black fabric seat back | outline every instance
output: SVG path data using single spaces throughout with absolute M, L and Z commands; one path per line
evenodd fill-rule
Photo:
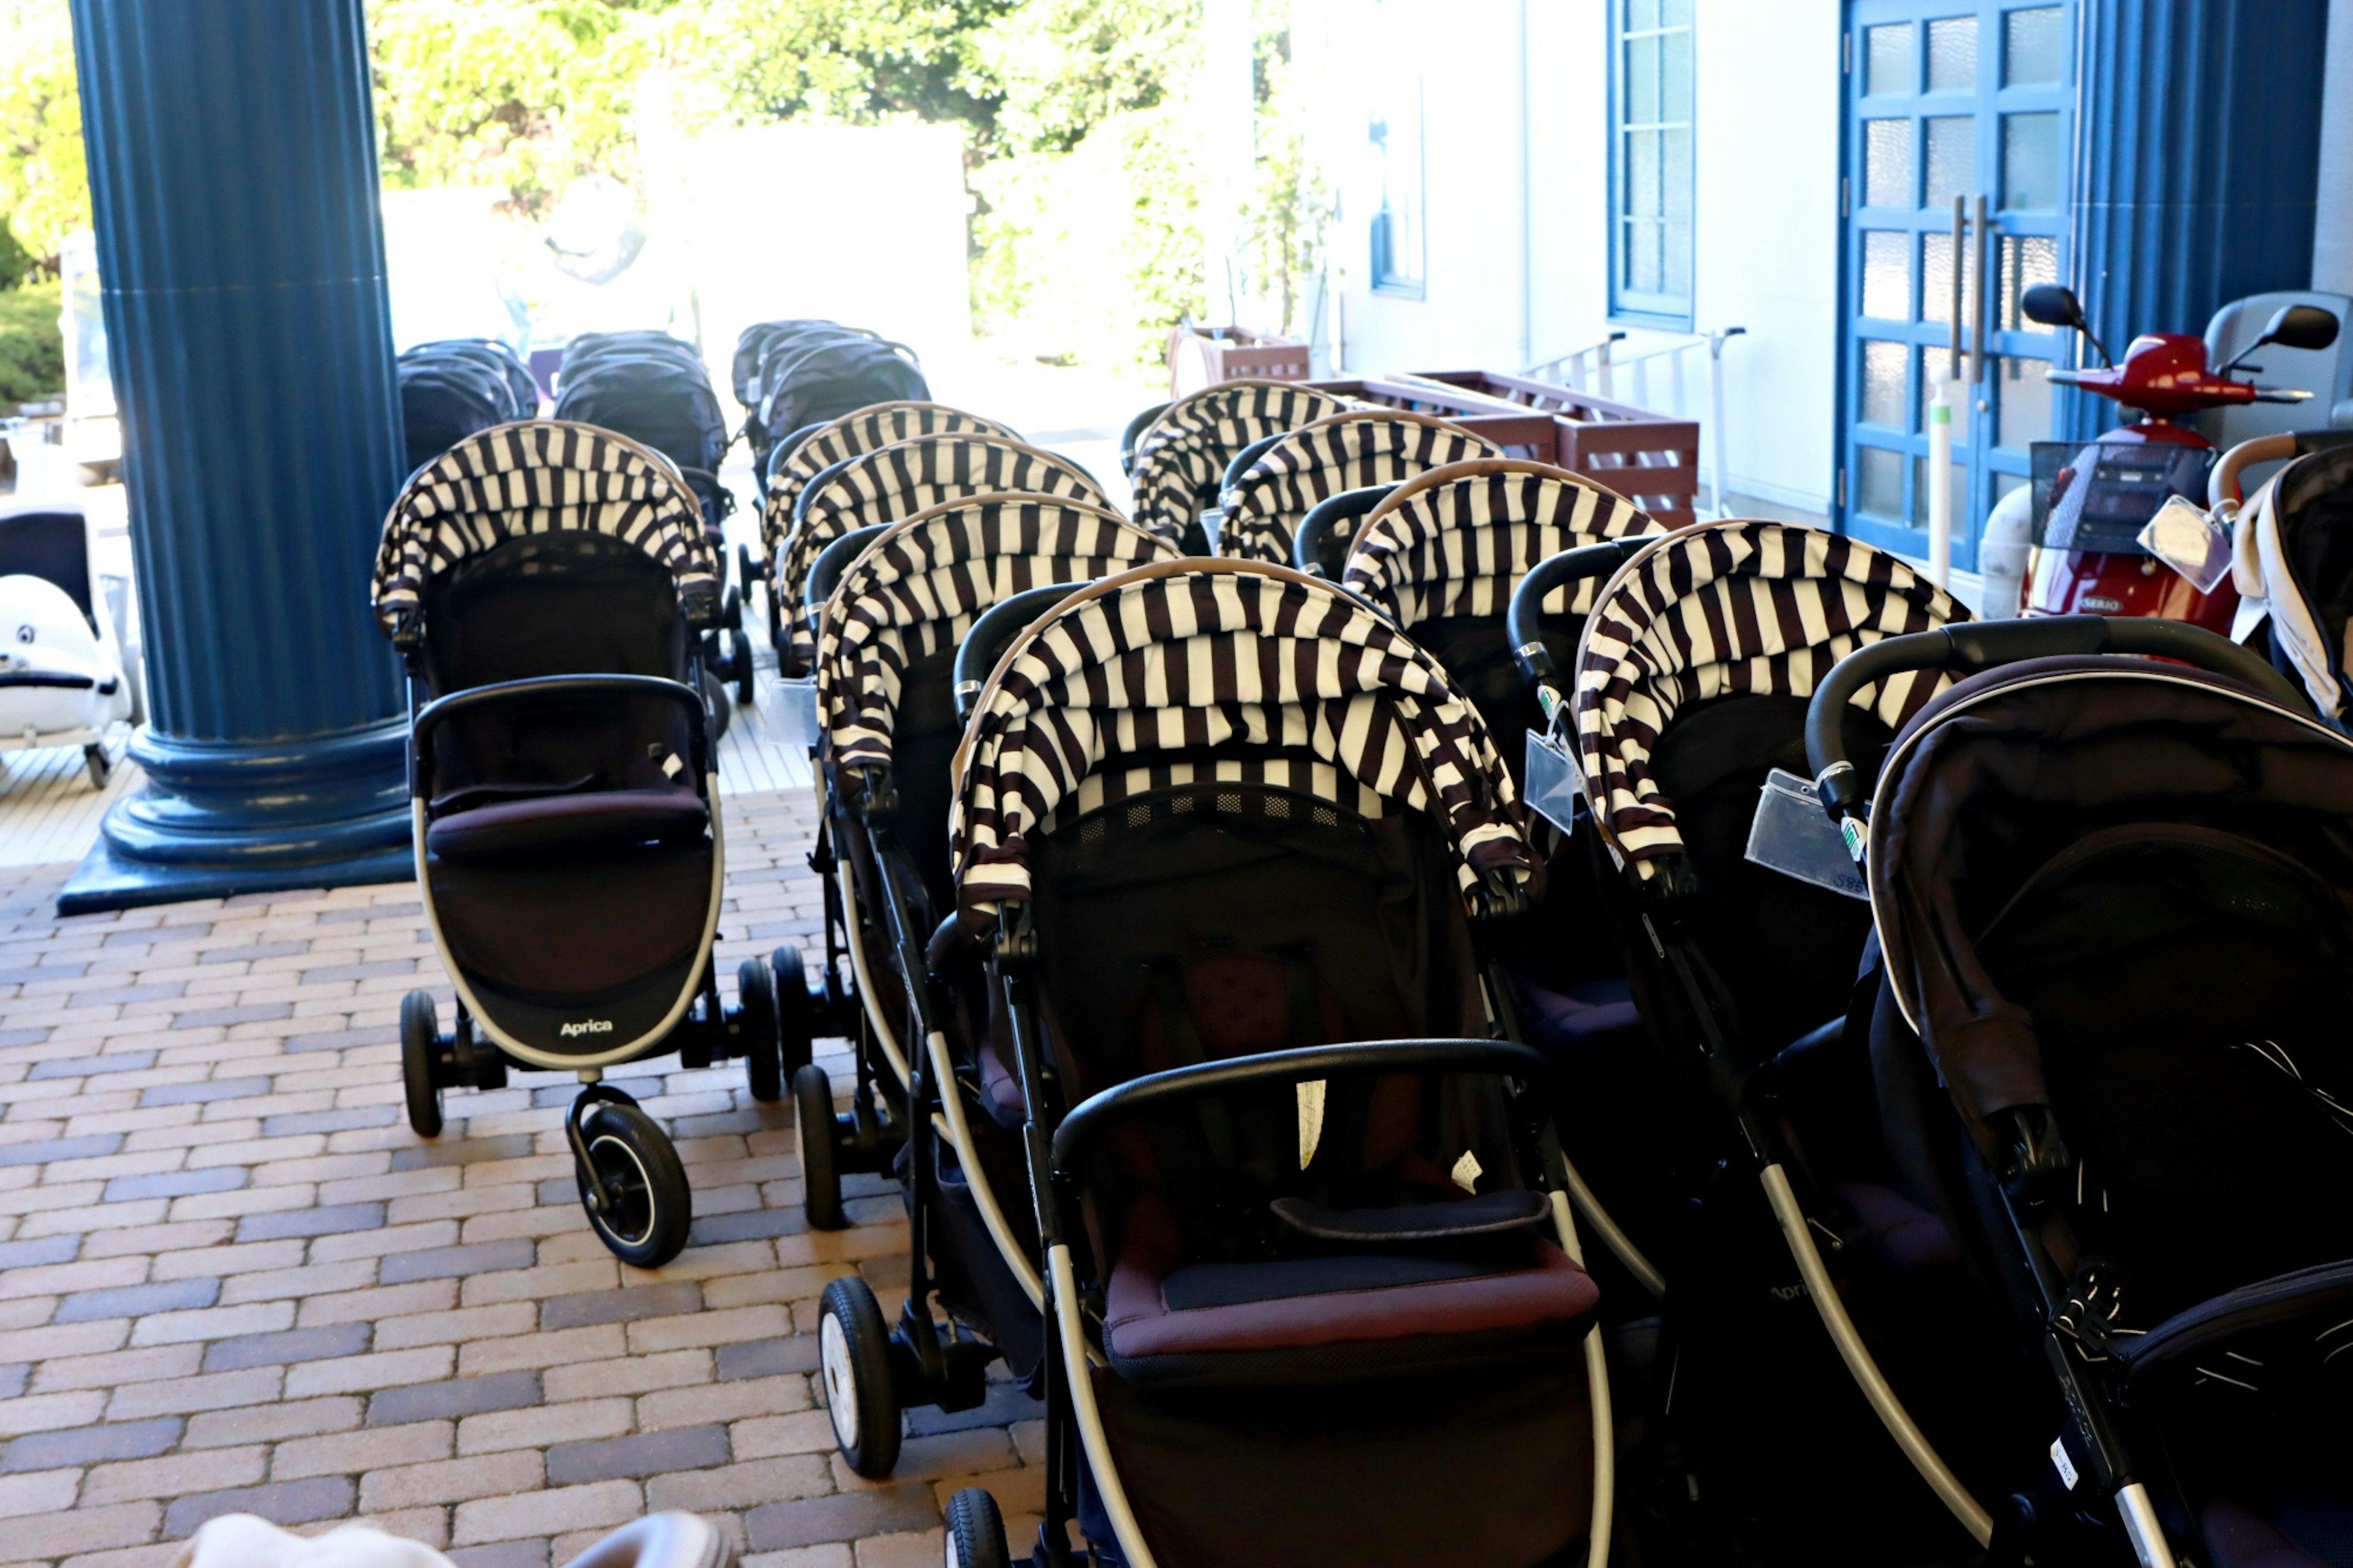
M 515 418 L 511 388 L 502 374 L 470 357 L 404 354 L 397 367 L 408 469 L 420 468 L 468 437 Z
M 597 358 L 586 371 L 566 371 L 554 410 L 554 418 L 596 426 L 625 435 L 663 454 L 681 468 L 716 473 L 729 441 L 725 420 L 700 362 L 680 360 L 667 353 L 616 353 Z
M 96 634 L 100 629 L 90 574 L 88 517 L 81 508 L 27 503 L 0 510 L 0 575 L 29 574 L 51 583 L 69 595 Z
M 2278 501 L 2283 546 L 2295 586 L 2314 616 L 2339 681 L 2345 679 L 2344 649 L 2348 623 L 2353 620 L 2353 446 L 2316 453 L 2301 459 L 2281 476 Z M 2297 674 L 2274 638 L 2274 663 L 2293 679 Z
M 841 335 L 770 351 L 766 380 L 757 415 L 765 441 L 774 442 L 808 425 L 828 422 L 877 403 L 929 400 L 931 394 L 924 374 L 894 346 L 868 336 Z
M 1414 626 L 1409 634 L 1441 664 L 1472 700 L 1513 775 L 1515 786 L 1525 786 L 1525 732 L 1546 728 L 1533 689 L 1514 662 L 1502 616 L 1440 616 Z M 1546 616 L 1539 634 L 1557 669 L 1570 668 L 1584 616 Z

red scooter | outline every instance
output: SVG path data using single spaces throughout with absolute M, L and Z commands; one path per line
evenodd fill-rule
M 2228 576 L 2204 593 L 2139 544 L 2142 529 L 2170 497 L 2179 495 L 2202 507 L 2217 452 L 2211 441 L 2178 419 L 2204 410 L 2254 402 L 2295 403 L 2311 398 L 2309 391 L 2264 388 L 2233 377 L 2252 353 L 2266 344 L 2320 351 L 2334 343 L 2340 325 L 2332 311 L 2306 305 L 2283 307 L 2257 339 L 2230 362 L 2210 372 L 2203 340 L 2182 333 L 2143 334 L 2131 341 L 2121 363 L 2114 363 L 2087 323 L 2077 298 L 2064 285 L 2042 284 L 2026 289 L 2020 303 L 2027 320 L 2083 333 L 2103 361 L 2099 369 L 2048 371 L 2047 379 L 2113 398 L 2132 416 L 2092 443 L 2033 443 L 2034 555 L 2022 591 L 2021 613 L 2028 616 L 2080 614 L 2165 617 L 2229 637 L 2240 597 Z

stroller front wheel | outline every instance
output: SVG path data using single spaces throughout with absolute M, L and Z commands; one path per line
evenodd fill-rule
M 440 1048 L 435 1002 L 428 992 L 413 990 L 404 997 L 399 1016 L 404 1087 L 407 1119 L 414 1131 L 421 1137 L 434 1138 L 442 1131 L 444 1120 L 436 1069 Z
M 758 958 L 745 959 L 738 969 L 739 1024 L 748 1085 L 754 1100 L 765 1103 L 781 1100 L 784 1090 L 779 1013 L 780 990 L 770 963 Z
M 885 1478 L 896 1465 L 902 1444 L 900 1412 L 892 1376 L 889 1331 L 873 1292 L 860 1276 L 846 1275 L 829 1281 L 821 1297 L 819 1330 L 820 1367 L 830 1419 L 840 1452 L 857 1473 L 869 1479 Z
M 805 1189 L 804 1208 L 808 1224 L 814 1229 L 831 1230 L 844 1228 L 832 1094 L 829 1079 L 824 1069 L 813 1064 L 801 1067 L 792 1077 L 798 1151 Z
M 111 772 L 111 765 L 102 745 L 94 744 L 84 747 L 86 771 L 93 789 L 101 791 L 107 786 Z
M 691 1189 L 675 1148 L 658 1124 L 633 1103 L 600 1100 L 579 1111 L 579 1133 L 588 1163 L 575 1163 L 577 1185 L 592 1228 L 618 1259 L 636 1267 L 652 1269 L 672 1259 L 684 1247 L 691 1224 Z M 591 1199 L 592 1190 L 605 1200 L 601 1211 Z
M 944 1550 L 944 1568 L 1009 1568 L 1009 1554 L 1002 1518 L 992 1493 L 982 1488 L 965 1488 L 953 1495 L 946 1509 Z

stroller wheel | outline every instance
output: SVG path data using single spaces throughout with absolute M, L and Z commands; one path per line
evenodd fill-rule
M 84 747 L 86 771 L 93 789 L 104 790 L 111 775 L 111 765 L 101 745 L 93 744 Z
M 797 947 L 786 945 L 774 950 L 767 962 L 775 980 L 782 1074 L 788 1079 L 810 1063 L 819 998 L 810 992 L 801 954 Z
M 820 1366 L 828 1411 L 839 1450 L 858 1474 L 872 1479 L 887 1476 L 897 1463 L 902 1443 L 900 1411 L 892 1383 L 889 1332 L 876 1298 L 862 1278 L 850 1274 L 830 1280 L 821 1296 L 819 1331 Z
M 711 740 L 714 744 L 724 736 L 732 717 L 732 710 L 725 686 L 706 663 L 699 671 L 699 686 L 708 711 Z
M 407 1118 L 414 1131 L 426 1139 L 438 1136 L 445 1125 L 435 1069 L 440 1049 L 435 1003 L 430 994 L 420 990 L 406 994 L 400 1009 L 400 1026 L 403 1075 Z
M 590 1224 L 609 1249 L 621 1260 L 639 1268 L 654 1268 L 676 1257 L 685 1244 L 691 1224 L 691 1190 L 674 1146 L 651 1118 L 633 1104 L 599 1100 L 580 1111 L 580 1133 L 593 1168 L 576 1166 L 575 1176 Z M 588 1203 L 592 1183 L 600 1188 L 607 1205 L 601 1214 Z
M 955 1493 L 946 1507 L 944 1551 L 944 1568 L 1009 1568 L 1009 1556 L 1003 1522 L 992 1493 L 982 1488 L 967 1488 Z
M 828 1077 L 822 1068 L 812 1064 L 798 1068 L 792 1079 L 798 1148 L 805 1189 L 804 1212 L 812 1228 L 828 1230 L 844 1228 L 836 1143 L 833 1098 Z
M 737 580 L 747 595 L 750 592 L 750 584 L 765 577 L 765 571 L 759 557 L 749 543 L 739 543 L 737 553 Z
M 739 612 L 737 627 L 730 634 L 733 655 L 732 673 L 734 692 L 738 704 L 748 709 L 756 702 L 756 668 L 750 639 L 741 628 Z
M 783 1097 L 783 1062 L 778 1025 L 780 988 L 768 962 L 754 957 L 742 962 L 738 971 L 740 1038 L 750 1089 L 755 1101 L 775 1102 Z

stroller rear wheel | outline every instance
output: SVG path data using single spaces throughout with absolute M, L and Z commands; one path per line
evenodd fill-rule
M 829 1281 L 821 1297 L 819 1330 L 820 1367 L 830 1419 L 840 1452 L 858 1474 L 872 1479 L 887 1476 L 897 1463 L 902 1443 L 900 1410 L 892 1382 L 890 1334 L 875 1295 L 861 1277 L 848 1274 Z
M 691 1189 L 675 1148 L 661 1129 L 636 1104 L 624 1099 L 598 1099 L 576 1109 L 578 1148 L 586 1150 L 586 1163 L 575 1152 L 575 1178 L 591 1226 L 617 1258 L 638 1268 L 654 1268 L 675 1258 L 686 1242 L 691 1223 Z
M 444 1124 L 438 1069 L 440 1044 L 435 1002 L 428 993 L 419 990 L 406 994 L 399 1012 L 403 1075 L 407 1119 L 414 1131 L 423 1138 L 438 1137 Z
M 787 944 L 773 950 L 768 962 L 775 979 L 782 1074 L 786 1079 L 810 1062 L 822 993 L 812 994 L 799 949 Z
M 782 1098 L 784 1089 L 784 1064 L 779 1021 L 785 995 L 770 962 L 754 958 L 743 961 L 738 971 L 740 1039 L 751 1093 L 756 1101 L 773 1102 Z
M 93 789 L 103 791 L 107 784 L 111 773 L 111 765 L 101 744 L 92 744 L 83 748 L 87 773 Z
M 832 1093 L 829 1079 L 824 1069 L 811 1063 L 797 1069 L 792 1077 L 798 1150 L 804 1183 L 806 1216 L 812 1228 L 828 1230 L 844 1227 Z
M 954 1494 L 946 1507 L 944 1551 L 944 1568 L 1009 1568 L 1009 1553 L 1000 1513 L 992 1493 L 982 1488 L 966 1488 Z

